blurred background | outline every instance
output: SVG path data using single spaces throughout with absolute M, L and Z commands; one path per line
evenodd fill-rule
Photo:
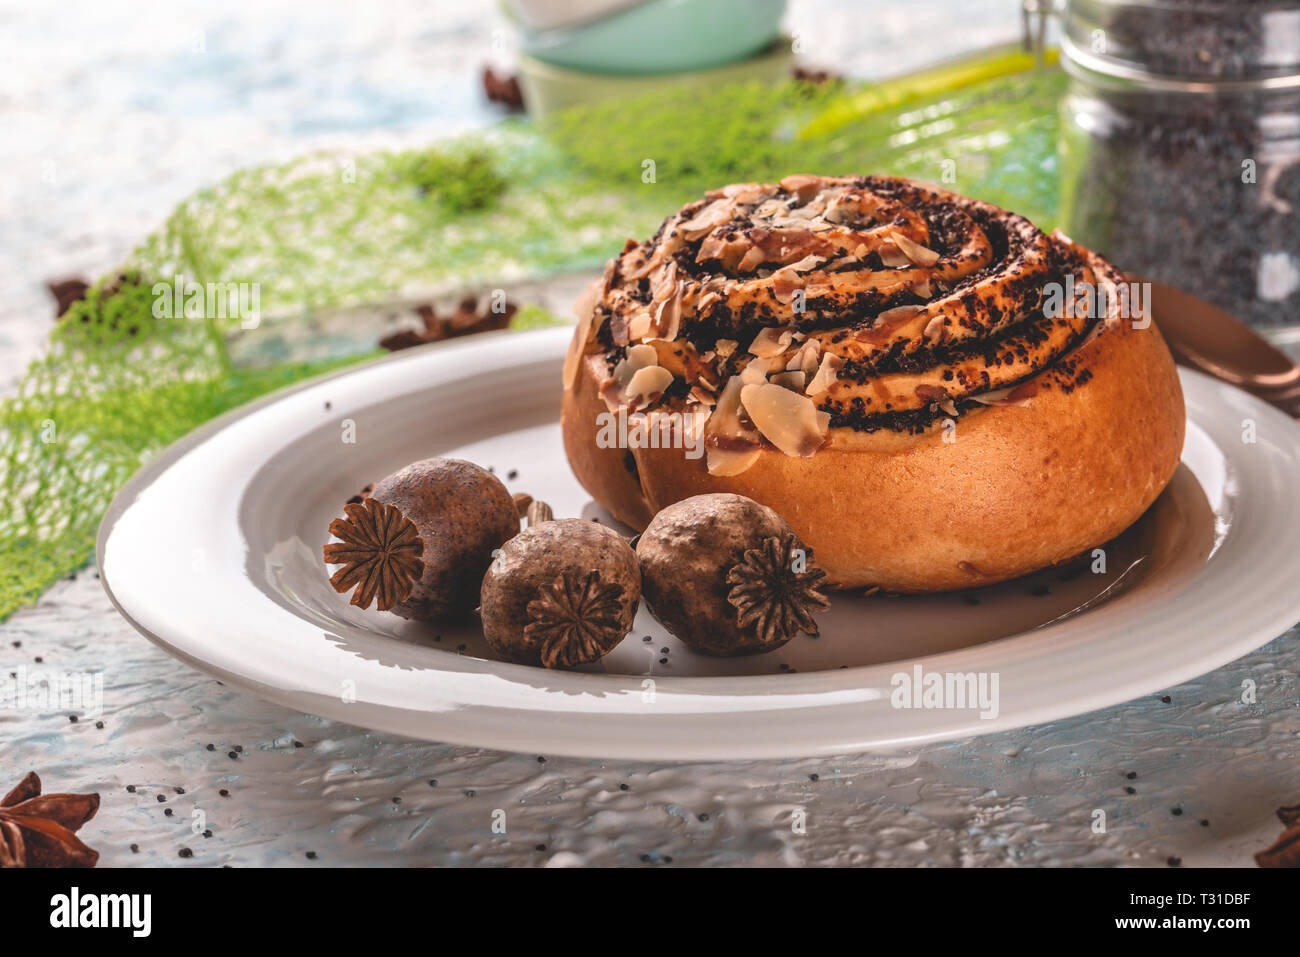
M 8 1 L 0 4 L 0 161 L 9 174 L 0 179 L 0 273 L 7 281 L 0 307 L 0 385 L 11 386 L 49 334 L 47 281 L 76 274 L 97 278 L 113 268 L 188 195 L 242 167 L 283 160 L 317 149 L 367 150 L 411 147 L 498 122 L 505 111 L 485 98 L 482 67 L 515 75 L 521 32 L 500 5 L 482 0 L 387 0 L 361 8 L 343 0 L 283 0 L 217 5 L 196 0 L 74 0 L 54 6 Z M 1019 6 L 1012 0 L 938 0 L 896 5 L 837 0 L 791 0 L 782 21 L 785 32 L 799 37 L 806 62 L 859 77 L 883 77 L 922 67 L 937 59 L 1020 38 Z

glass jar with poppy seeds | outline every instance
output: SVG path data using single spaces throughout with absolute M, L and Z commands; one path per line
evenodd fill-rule
M 1062 102 L 1062 228 L 1075 240 L 1101 252 L 1128 273 L 1169 282 L 1208 300 L 1249 323 L 1287 338 L 1300 334 L 1300 0 L 1066 0 L 1061 60 L 1070 76 L 1069 90 Z

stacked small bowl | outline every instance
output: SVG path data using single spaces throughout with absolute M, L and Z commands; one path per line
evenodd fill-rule
M 579 103 L 638 95 L 668 83 L 708 86 L 754 79 L 774 81 L 788 74 L 794 60 L 790 43 L 781 37 L 780 26 L 786 0 L 507 0 L 505 10 L 521 31 L 520 79 L 527 107 L 536 117 Z

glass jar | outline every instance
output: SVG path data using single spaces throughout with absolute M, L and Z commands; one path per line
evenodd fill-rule
M 1072 79 L 1062 106 L 1062 227 L 1073 239 L 1104 254 L 1126 272 L 1179 286 L 1266 330 L 1300 332 L 1300 0 L 1066 0 L 1061 59 Z

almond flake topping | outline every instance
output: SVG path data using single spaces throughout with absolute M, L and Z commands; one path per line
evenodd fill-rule
M 774 384 L 787 389 L 797 392 L 802 392 L 804 388 L 807 378 L 804 372 L 800 371 L 784 371 L 776 374 L 770 377 L 769 381 Z
M 755 336 L 749 347 L 749 353 L 762 358 L 771 358 L 780 354 L 790 345 L 793 335 L 792 330 L 775 327 L 764 327 Z
M 891 268 L 904 268 L 912 265 L 911 259 L 905 255 L 897 245 L 890 240 L 886 240 L 878 246 L 877 251 L 884 266 Z
M 656 338 L 672 341 L 676 339 L 680 328 L 681 314 L 681 302 L 679 298 L 675 297 L 661 302 L 656 312 L 653 327 Z
M 916 316 L 922 311 L 923 307 L 918 305 L 905 305 L 886 310 L 877 316 L 873 326 L 885 325 Z
M 820 364 L 812 380 L 805 389 L 806 394 L 813 396 L 827 391 L 837 379 L 838 371 L 842 366 L 844 360 L 839 356 L 832 353 L 827 353 L 822 356 Z
M 806 203 L 811 197 L 817 193 L 821 183 L 821 177 L 807 174 L 797 174 L 783 178 L 778 182 L 781 187 L 797 195 L 800 201 Z
M 672 382 L 674 377 L 667 369 L 657 365 L 650 365 L 637 370 L 632 376 L 624 390 L 629 407 L 633 411 L 647 407 L 657 401 Z
M 920 266 L 933 266 L 939 259 L 941 254 L 918 243 L 899 231 L 892 231 L 890 235 L 904 255 L 912 262 Z
M 629 318 L 627 324 L 628 338 L 633 341 L 640 341 L 649 335 L 652 321 L 652 317 L 649 312 L 642 310 Z
M 733 376 L 728 381 L 713 411 L 705 425 L 706 466 L 710 475 L 731 476 L 744 472 L 755 462 L 761 451 L 760 436 L 748 419 L 742 419 L 741 391 L 744 384 L 740 376 Z
M 771 359 L 764 357 L 757 357 L 750 361 L 737 377 L 745 384 L 765 382 L 771 366 Z
M 988 406 L 1028 406 L 1028 399 L 1011 400 L 1009 397 L 1016 387 L 1010 386 L 1004 388 L 980 394 L 967 396 L 967 398 Z
M 814 454 L 824 442 L 830 420 L 829 413 L 819 412 L 809 398 L 775 384 L 764 382 L 744 385 L 741 390 L 741 402 L 745 411 L 760 433 L 783 453 L 796 457 L 808 457 Z
M 724 199 L 719 199 L 709 204 L 695 214 L 693 218 L 678 225 L 677 230 L 678 235 L 685 240 L 690 241 L 700 238 L 717 227 L 723 225 L 730 217 L 731 204 Z

